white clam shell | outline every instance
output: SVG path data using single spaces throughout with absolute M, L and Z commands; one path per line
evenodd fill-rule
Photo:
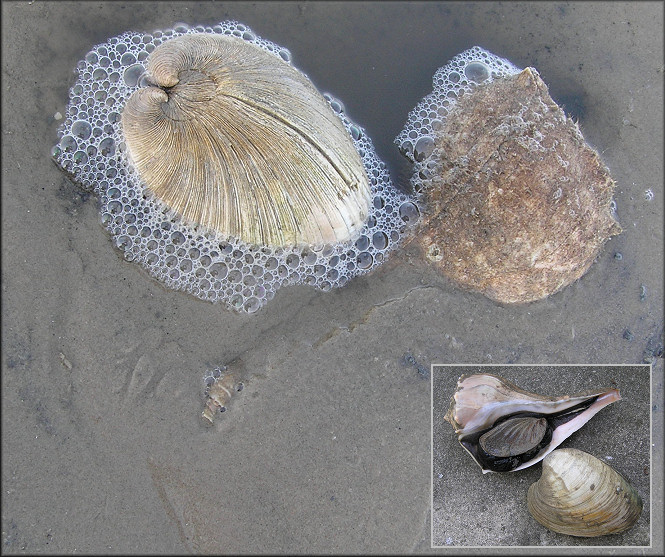
M 369 213 L 370 187 L 362 160 L 345 128 L 326 100 L 304 74 L 263 49 L 238 37 L 207 34 L 180 36 L 165 42 L 151 53 L 147 60 L 146 77 L 147 86 L 136 91 L 127 102 L 122 114 L 123 131 L 130 157 L 149 192 L 186 221 L 251 244 L 274 246 L 331 244 L 345 241 L 358 235 Z
M 549 454 L 543 461 L 543 469 L 541 478 L 529 487 L 527 499 L 529 512 L 541 524 L 553 531 L 574 536 L 593 537 L 623 532 L 632 527 L 640 516 L 643 505 L 640 496 L 624 477 L 602 461 L 587 453 L 576 449 L 560 449 Z
M 180 25 L 151 33 L 128 31 L 94 47 L 77 65 L 78 77 L 69 94 L 69 101 L 52 154 L 55 162 L 76 184 L 98 196 L 101 222 L 127 261 L 133 261 L 166 286 L 237 311 L 255 313 L 272 299 L 282 286 L 304 284 L 325 292 L 344 286 L 354 277 L 368 274 L 385 261 L 420 215 L 413 199 L 393 186 L 387 166 L 379 159 L 368 133 L 345 114 L 343 104 L 331 95 L 319 93 L 307 76 L 292 65 L 289 50 L 258 36 L 241 22 L 223 21 L 213 27 Z

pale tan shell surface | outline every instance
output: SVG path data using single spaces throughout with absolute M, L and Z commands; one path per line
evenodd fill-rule
M 168 287 L 187 292 L 203 300 L 222 303 L 233 310 L 254 313 L 271 300 L 282 286 L 304 284 L 325 292 L 346 285 L 352 278 L 372 272 L 398 247 L 418 212 L 411 198 L 393 186 L 387 165 L 380 160 L 366 131 L 347 116 L 342 102 L 328 93 L 320 94 L 305 75 L 292 66 L 289 50 L 259 36 L 239 21 L 224 21 L 211 27 L 179 24 L 173 29 L 124 33 L 94 47 L 77 66 L 78 78 L 71 90 L 66 115 L 59 131 L 60 139 L 52 153 L 57 164 L 75 183 L 98 196 L 101 221 L 126 260 L 135 262 Z
M 136 91 L 127 102 L 122 113 L 122 128 L 129 156 L 149 192 L 186 221 L 251 244 L 273 246 L 329 244 L 344 241 L 359 233 L 368 214 L 370 199 L 370 185 L 362 161 L 348 133 L 326 100 L 303 74 L 274 55 L 237 37 L 203 34 L 194 34 L 167 40 L 148 56 L 146 72 L 148 86 Z
M 643 504 L 639 495 L 623 476 L 603 462 L 589 454 L 576 449 L 562 449 L 551 452 L 543 461 L 542 477 L 529 488 L 527 499 L 529 511 L 536 520 L 553 531 L 574 536 L 593 537 L 623 532 L 632 527 L 638 519 L 642 511 Z

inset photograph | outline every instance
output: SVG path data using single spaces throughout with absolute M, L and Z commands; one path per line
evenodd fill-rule
M 495 547 L 591 546 L 650 547 L 651 429 L 650 401 L 651 365 L 432 365 L 432 547 Z

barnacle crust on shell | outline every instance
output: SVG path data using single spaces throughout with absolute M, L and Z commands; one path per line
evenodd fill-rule
M 195 34 L 171 39 L 155 49 L 147 59 L 146 86 L 136 91 L 127 102 L 122 113 L 122 127 L 129 155 L 148 191 L 184 220 L 251 244 L 278 246 L 305 244 L 315 245 L 345 241 L 359 233 L 368 214 L 370 199 L 370 185 L 362 161 L 342 123 L 325 99 L 301 72 L 257 46 L 234 36 Z
M 460 54 L 436 73 L 434 92 L 423 100 L 411 113 L 405 128 L 396 140 L 405 155 L 414 161 L 413 188 L 420 191 L 423 219 L 415 238 L 426 258 L 445 275 L 464 288 L 480 292 L 500 303 L 524 303 L 544 298 L 578 279 L 589 269 L 607 240 L 622 231 L 612 212 L 612 196 L 615 184 L 597 152 L 585 142 L 578 126 L 552 99 L 545 84 L 535 69 L 527 68 L 521 71 L 510 63 L 476 46 Z

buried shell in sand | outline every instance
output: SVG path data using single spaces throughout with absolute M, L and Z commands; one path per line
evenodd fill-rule
M 384 163 L 379 160 L 365 131 L 345 116 L 342 104 L 329 95 L 321 95 L 304 74 L 291 65 L 289 51 L 255 35 L 247 26 L 230 20 L 211 27 L 178 25 L 171 30 L 142 33 L 127 32 L 93 48 L 77 66 L 79 77 L 71 92 L 67 112 L 53 156 L 57 164 L 78 183 L 98 195 L 102 222 L 127 260 L 135 261 L 168 286 L 214 302 L 218 300 L 239 311 L 254 312 L 270 300 L 281 286 L 302 283 L 327 291 L 377 267 L 397 245 L 406 225 L 399 208 L 412 206 L 407 196 L 394 189 Z
M 425 256 L 447 276 L 463 287 L 481 292 L 495 301 L 506 303 L 522 303 L 544 298 L 580 278 L 593 263 L 607 239 L 622 231 L 613 214 L 612 196 L 615 184 L 595 151 L 586 144 L 576 123 L 551 99 L 546 86 L 532 67 L 522 70 L 477 46 L 456 56 L 434 75 L 434 91 L 422 100 L 411 113 L 405 127 L 395 141 L 404 155 L 414 162 L 413 187 L 420 197 L 423 222 L 415 237 Z
M 204 378 L 205 388 L 205 402 L 201 417 L 206 425 L 210 425 L 213 423 L 215 416 L 218 412 L 225 412 L 234 395 L 243 391 L 246 381 L 242 380 L 245 369 L 241 360 L 236 360 L 227 366 L 217 367 L 206 374 Z

